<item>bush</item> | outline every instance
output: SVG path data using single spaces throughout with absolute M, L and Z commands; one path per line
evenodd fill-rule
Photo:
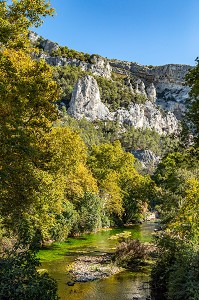
M 144 261 L 148 256 L 148 246 L 145 245 L 138 240 L 135 240 L 124 237 L 120 236 L 119 239 L 120 242 L 116 249 L 115 255 L 114 257 L 117 264 L 124 267 L 128 268 L 132 268 L 136 269 L 145 264 Z
M 86 192 L 83 198 L 77 207 L 77 210 L 79 214 L 78 227 L 79 232 L 83 233 L 84 232 L 90 232 L 97 231 L 95 230 L 102 227 L 101 220 L 102 210 L 102 206 L 101 199 L 97 196 L 91 193 L 87 192 Z
M 15 250 L 7 254 L 6 258 L 0 260 L 0 300 L 14 300 L 18 299 L 29 300 L 55 300 L 59 299 L 57 295 L 57 288 L 56 283 L 47 273 L 41 274 L 37 272 L 36 268 L 39 264 L 39 262 L 36 258 L 34 253 L 29 250 L 18 252 Z

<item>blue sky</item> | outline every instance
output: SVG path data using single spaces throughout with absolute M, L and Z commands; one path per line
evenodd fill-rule
M 195 57 L 199 56 L 199 0 L 51 0 L 51 4 L 56 10 L 57 15 L 52 18 L 46 18 L 44 24 L 35 31 L 46 38 L 73 49 L 91 54 L 95 53 L 110 58 L 115 58 L 123 60 L 136 62 L 146 65 L 161 65 L 171 63 L 188 64 L 195 65 Z

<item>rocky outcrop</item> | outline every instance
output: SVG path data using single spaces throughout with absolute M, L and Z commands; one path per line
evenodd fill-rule
M 178 120 L 182 119 L 183 114 L 186 110 L 187 104 L 187 102 L 189 98 L 189 94 L 190 88 L 181 84 L 173 83 L 158 83 L 157 86 L 157 98 L 156 103 L 165 110 L 169 111 L 174 113 Z
M 144 66 L 134 62 L 129 62 L 117 60 L 109 60 L 110 64 L 114 72 L 117 73 L 127 75 L 136 76 L 134 77 L 139 78 L 142 80 L 146 83 L 147 82 L 156 84 L 162 82 L 183 84 L 185 80 L 185 76 L 189 70 L 194 67 L 187 65 L 171 64 L 160 66 Z
M 121 109 L 117 110 L 114 114 L 114 119 L 118 120 L 122 124 L 127 124 L 136 128 L 141 128 L 145 129 L 148 128 L 154 130 L 160 134 L 171 134 L 179 132 L 179 126 L 178 121 L 173 113 L 170 112 L 166 113 L 162 113 L 155 104 L 147 100 L 145 104 L 138 104 L 134 103 L 130 104 L 129 109 Z
M 42 40 L 40 43 L 40 48 L 41 46 L 44 51 L 49 53 L 49 54 L 53 53 L 53 52 L 58 50 L 59 49 L 59 45 L 58 44 L 53 42 L 49 40 Z
M 100 98 L 100 94 L 97 82 L 92 76 L 86 75 L 78 80 L 73 91 L 71 100 L 69 106 L 68 113 L 74 117 L 78 119 L 80 119 L 84 117 L 88 120 L 93 121 L 97 119 L 103 120 L 108 119 L 109 119 L 110 115 L 110 113 L 107 107 L 101 102 Z
M 57 57 L 50 56 L 46 54 L 40 54 L 39 57 L 45 59 L 47 63 L 53 66 L 64 66 L 69 65 L 79 67 L 83 70 L 89 72 L 93 73 L 95 75 L 101 76 L 107 78 L 111 78 L 112 69 L 110 66 L 109 62 L 101 57 L 95 56 L 91 56 L 91 59 L 92 63 L 88 63 L 77 59 L 70 59 L 70 58 L 55 56 Z
M 92 72 L 95 75 L 99 75 L 107 78 L 111 78 L 112 70 L 112 69 L 107 59 L 105 59 L 100 56 L 96 55 L 92 55 L 90 58 L 91 64 L 90 64 L 87 66 L 88 70 Z
M 156 101 L 156 104 L 165 110 L 169 111 L 174 113 L 176 117 L 180 120 L 182 116 L 186 109 L 186 102 L 189 98 L 188 94 L 191 89 L 185 85 L 185 77 L 188 71 L 193 67 L 188 65 L 184 65 L 170 64 L 162 66 L 143 66 L 139 64 L 135 63 L 116 60 L 111 60 L 110 64 L 114 72 L 132 77 L 133 77 L 137 80 L 141 80 L 145 84 L 146 88 L 146 93 L 149 100 L 153 102 Z
M 146 97 L 147 96 L 146 93 L 145 86 L 144 82 L 140 79 L 138 79 L 135 83 L 135 92 L 141 94 Z
M 189 87 L 185 86 L 185 76 L 192 67 L 187 65 L 170 64 L 162 66 L 144 66 L 134 62 L 129 62 L 117 60 L 109 60 L 97 55 L 91 55 L 88 62 L 77 59 L 55 56 L 53 58 L 53 52 L 59 48 L 58 44 L 42 38 L 30 31 L 29 37 L 33 44 L 38 45 L 45 51 L 37 55 L 37 59 L 41 58 L 45 59 L 48 64 L 55 66 L 62 66 L 69 65 L 79 67 L 83 70 L 91 73 L 95 75 L 102 76 L 111 79 L 112 72 L 126 76 L 125 83 L 130 89 L 133 95 L 140 94 L 149 100 L 144 104 L 139 104 L 131 103 L 128 109 L 120 109 L 115 112 L 110 113 L 107 107 L 101 102 L 98 87 L 96 82 L 92 76 L 87 76 L 79 81 L 75 86 L 70 104 L 69 113 L 77 118 L 85 117 L 89 120 L 101 119 L 102 120 L 119 120 L 122 124 L 126 123 L 138 128 L 146 128 L 155 129 L 159 134 L 176 133 L 179 127 L 177 120 L 181 119 L 186 109 L 186 104 L 188 97 Z
M 153 83 L 152 83 L 146 88 L 147 98 L 150 100 L 148 101 L 155 102 L 156 100 L 156 89 Z
M 136 128 L 141 128 L 145 129 L 148 128 L 156 131 L 160 134 L 167 134 L 178 133 L 179 128 L 178 122 L 174 114 L 170 112 L 166 113 L 162 113 L 154 103 L 150 101 L 148 101 L 144 104 L 131 103 L 128 109 L 121 108 L 114 112 L 109 112 L 108 108 L 101 102 L 99 89 L 96 80 L 91 76 L 88 75 L 78 80 L 75 86 L 69 106 L 68 113 L 74 117 L 80 119 L 84 117 L 89 120 L 93 121 L 97 119 L 103 120 L 107 120 L 118 121 L 122 127 L 125 123 Z
M 34 45 L 36 44 L 41 50 L 42 48 L 44 52 L 43 52 L 34 56 L 38 59 L 42 58 L 43 59 L 49 64 L 53 66 L 64 66 L 69 65 L 79 67 L 83 70 L 89 72 L 93 73 L 95 75 L 101 76 L 107 78 L 111 78 L 112 70 L 108 60 L 98 55 L 91 55 L 90 58 L 90 62 L 80 61 L 82 60 L 58 56 L 53 56 L 53 52 L 55 52 L 59 49 L 59 45 L 47 39 L 42 38 L 37 34 L 33 32 L 29 32 L 29 38 Z
M 151 150 L 133 150 L 132 153 L 135 157 L 136 158 L 140 161 L 143 167 L 147 169 L 150 168 L 155 168 L 157 166 L 160 161 L 160 157 L 155 155 Z
M 34 44 L 38 42 L 40 38 L 40 36 L 34 32 L 30 31 L 28 36 L 30 41 L 31 41 L 32 44 Z

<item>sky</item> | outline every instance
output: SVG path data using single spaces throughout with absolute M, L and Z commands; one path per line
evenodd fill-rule
M 199 53 L 199 0 L 51 0 L 51 5 L 56 9 L 56 15 L 45 19 L 44 24 L 35 31 L 43 37 L 73 49 L 91 54 L 97 54 L 112 59 L 117 59 L 134 62 L 145 65 L 184 64 L 195 65 L 195 60 Z

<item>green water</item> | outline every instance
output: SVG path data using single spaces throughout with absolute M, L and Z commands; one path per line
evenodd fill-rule
M 138 297 L 146 297 L 149 293 L 147 283 L 149 280 L 149 275 L 147 274 L 134 273 L 129 271 L 122 272 L 116 275 L 111 276 L 108 278 L 86 283 L 77 283 L 71 287 L 66 284 L 71 279 L 67 273 L 68 265 L 74 261 L 77 256 L 84 255 L 95 255 L 114 251 L 117 241 L 109 239 L 112 235 L 126 231 L 131 232 L 132 237 L 136 238 L 142 241 L 149 242 L 151 241 L 151 233 L 154 229 L 155 223 L 144 223 L 146 224 L 132 226 L 131 228 L 113 229 L 103 230 L 93 234 L 84 235 L 78 238 L 69 238 L 66 243 L 56 243 L 44 250 L 40 251 L 39 256 L 42 262 L 41 268 L 47 270 L 51 276 L 57 280 L 58 284 L 58 291 L 61 300 L 127 300 L 137 296 Z

